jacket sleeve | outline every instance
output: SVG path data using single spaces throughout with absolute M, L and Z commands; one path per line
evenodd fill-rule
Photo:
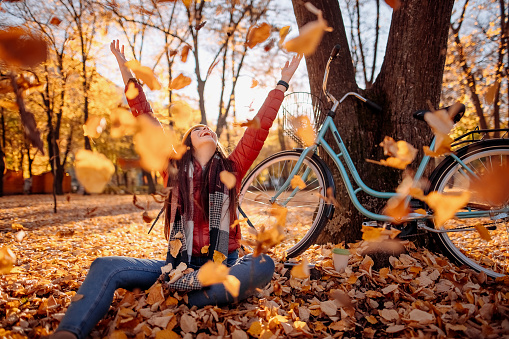
M 127 92 L 128 88 L 131 83 L 134 84 L 136 90 L 138 90 L 138 94 L 135 98 L 131 99 L 127 98 L 127 101 L 133 115 L 133 116 L 137 117 L 143 114 L 147 114 L 153 117 L 153 112 L 151 107 L 147 100 L 144 92 L 142 87 L 136 79 L 130 78 L 126 86 L 125 87 L 124 92 Z
M 284 94 L 281 90 L 275 89 L 268 93 L 269 94 L 255 118 L 259 119 L 260 124 L 260 128 L 248 127 L 243 136 L 234 150 L 229 157 L 230 160 L 234 162 L 237 175 L 238 186 L 248 170 L 259 154 L 268 135 L 271 127 L 281 104 L 284 98 Z

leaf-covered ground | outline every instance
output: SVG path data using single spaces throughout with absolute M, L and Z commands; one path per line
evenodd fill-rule
M 292 279 L 280 259 L 280 250 L 269 253 L 278 264 L 271 284 L 246 301 L 222 308 L 189 309 L 185 303 L 185 296 L 167 292 L 157 284 L 147 293 L 143 291 L 130 292 L 119 290 L 108 315 L 94 330 L 93 337 L 138 338 L 184 338 L 313 337 L 364 337 L 369 338 L 390 337 L 463 337 L 490 338 L 509 337 L 509 283 L 507 279 L 492 280 L 481 274 L 454 266 L 445 258 L 407 243 L 407 254 L 391 258 L 389 267 L 374 271 L 371 257 L 355 254 L 363 242 L 353 245 L 353 253 L 346 272 L 339 274 L 333 270 L 329 246 L 315 246 L 307 252 L 308 259 L 316 264 L 317 269 L 308 280 Z M 18 257 L 12 273 L 0 276 L 0 337 L 37 337 L 50 333 L 55 329 L 85 276 L 92 261 L 99 256 L 122 255 L 146 258 L 164 259 L 166 247 L 160 223 L 151 234 L 147 235 L 148 225 L 142 222 L 141 211 L 132 205 L 132 196 L 81 196 L 59 197 L 59 214 L 52 214 L 52 196 L 0 197 L 0 247 L 8 246 Z M 149 211 L 151 218 L 156 215 L 159 206 L 152 202 Z M 139 197 L 138 201 L 143 205 L 147 198 Z

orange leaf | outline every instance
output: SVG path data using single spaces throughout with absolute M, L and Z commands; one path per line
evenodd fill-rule
M 260 129 L 261 126 L 260 121 L 258 117 L 256 117 L 250 120 L 249 118 L 246 122 L 242 123 L 234 123 L 234 126 L 243 127 L 253 128 L 256 129 Z
M 202 247 L 200 252 L 203 254 L 207 254 L 209 249 L 209 245 L 204 246 Z
M 111 111 L 110 118 L 111 129 L 110 132 L 111 137 L 115 138 L 119 138 L 128 135 L 133 135 L 136 131 L 138 127 L 136 119 L 131 112 L 123 108 L 116 108 Z
M 43 62 L 46 61 L 48 53 L 48 44 L 42 37 L 25 28 L 17 26 L 12 26 L 0 30 L 0 59 L 9 65 L 25 67 L 27 68 L 34 67 Z
M 183 88 L 187 86 L 192 82 L 191 78 L 188 77 L 183 75 L 184 74 L 181 74 L 171 81 L 170 85 L 170 89 L 174 90 L 178 90 Z
M 232 275 L 228 275 L 223 283 L 224 286 L 227 291 L 235 298 L 237 298 L 239 294 L 240 288 L 240 283 L 239 279 Z
M 393 10 L 397 10 L 399 9 L 401 5 L 401 1 L 399 0 L 385 0 L 385 1 Z
M 212 261 L 208 261 L 208 262 L 201 266 L 198 272 L 197 277 L 200 282 L 203 286 L 207 286 L 219 283 L 223 283 L 227 278 L 229 270 L 227 266 Z
M 301 139 L 306 147 L 313 145 L 315 141 L 316 137 L 314 130 L 308 116 L 302 115 L 303 116 L 298 116 L 292 119 L 291 122 L 292 125 L 296 131 L 297 136 Z
M 226 256 L 222 253 L 214 249 L 213 260 L 216 264 L 220 264 L 224 262 L 226 260 Z
M 470 189 L 473 193 L 477 201 L 493 206 L 505 206 L 509 201 L 509 162 L 505 161 L 501 162 L 494 159 L 490 162 L 490 166 L 486 166 L 489 168 L 479 168 L 479 177 L 471 180 Z
M 251 88 L 253 88 L 257 86 L 258 85 L 258 81 L 256 79 L 252 79 L 252 83 L 250 87 Z
M 154 218 L 150 217 L 147 211 L 144 211 L 142 215 L 142 218 L 145 223 L 151 223 L 153 219 Z
M 188 128 L 192 124 L 194 116 L 191 107 L 184 101 L 174 101 L 170 107 L 170 111 L 171 117 L 175 124 L 176 128 Z
M 0 248 L 0 274 L 7 274 L 11 271 L 13 267 L 16 262 L 16 257 L 13 251 L 8 247 L 4 247 Z
M 91 115 L 83 126 L 84 132 L 84 136 L 88 136 L 92 138 L 98 138 L 106 126 L 106 119 L 101 117 Z
M 423 150 L 425 154 L 431 157 L 437 157 L 446 154 L 451 153 L 451 145 L 453 140 L 447 135 L 439 134 L 438 134 L 436 139 L 434 151 L 431 151 L 429 147 L 424 145 Z
M 129 82 L 129 84 L 127 90 L 125 94 L 127 99 L 131 100 L 135 98 L 139 95 L 139 91 L 136 87 L 133 82 Z
M 328 26 L 327 22 L 323 19 L 322 12 L 315 8 L 311 10 L 312 5 L 310 3 L 306 3 L 308 10 L 314 11 L 318 18 L 316 21 L 309 22 L 300 29 L 300 35 L 288 41 L 284 45 L 285 49 L 290 52 L 294 52 L 308 56 L 314 53 L 320 42 L 322 38 L 325 31 L 332 31 L 332 29 Z
M 425 201 L 434 211 L 434 218 L 435 226 L 438 227 L 442 226 L 446 221 L 454 217 L 455 213 L 461 208 L 465 206 L 468 202 L 470 198 L 471 192 L 465 191 L 459 194 L 443 194 L 436 192 L 432 192 L 427 195 Z
M 59 26 L 62 21 L 58 18 L 56 17 L 52 17 L 51 21 L 50 19 L 50 24 L 55 26 Z
M 277 221 L 277 225 L 283 227 L 284 227 L 286 223 L 286 220 L 288 209 L 276 203 L 272 203 L 272 204 L 269 210 L 270 215 L 275 216 Z
M 157 302 L 163 303 L 165 300 L 161 283 L 157 283 L 153 285 L 152 286 L 148 291 L 148 295 L 146 299 L 146 301 L 149 305 L 153 305 Z
M 392 197 L 388 200 L 386 205 L 383 211 L 383 214 L 387 215 L 394 218 L 394 223 L 397 224 L 404 222 L 406 217 L 411 211 L 408 204 L 406 200 L 406 195 L 402 195 L 398 194 L 398 195 Z
M 170 249 L 170 254 L 175 258 L 176 258 L 182 246 L 182 241 L 181 243 L 180 239 L 177 239 L 169 241 Z
M 181 60 L 184 64 L 187 60 L 188 55 L 189 51 L 193 48 L 191 46 L 186 44 L 182 49 L 181 52 Z
M 283 43 L 287 35 L 289 34 L 290 30 L 290 26 L 283 26 L 279 31 L 279 38 L 280 36 L 279 45 L 281 46 Z
M 228 189 L 232 189 L 235 187 L 236 183 L 236 179 L 235 175 L 227 171 L 224 171 L 220 172 L 220 180 Z
M 270 35 L 272 26 L 266 23 L 262 23 L 250 27 L 247 37 L 246 41 L 246 45 L 250 48 L 254 48 L 257 44 L 264 42 Z
M 152 90 L 157 90 L 161 89 L 161 85 L 157 79 L 153 72 L 150 68 L 146 66 L 142 66 L 137 60 L 131 60 L 127 62 L 126 61 L 125 66 L 134 72 L 135 76 L 148 86 Z
M 380 241 L 383 236 L 382 233 L 384 229 L 380 227 L 364 226 L 362 226 L 362 233 L 363 231 L 362 239 L 366 241 Z
M 296 175 L 291 179 L 291 181 L 290 183 L 292 188 L 294 189 L 297 187 L 302 190 L 303 189 L 307 186 L 306 185 L 304 181 L 302 180 L 300 176 Z
M 498 80 L 496 80 L 495 83 L 488 88 L 484 97 L 486 103 L 490 105 L 493 104 L 497 91 L 499 90 L 500 84 Z
M 291 273 L 291 275 L 295 278 L 301 279 L 305 279 L 309 277 L 310 276 L 310 272 L 308 264 L 309 264 L 307 259 L 305 256 L 300 263 L 292 268 Z
M 75 170 L 77 178 L 89 193 L 101 193 L 115 171 L 115 168 L 112 162 L 102 154 L 86 150 L 79 150 L 75 156 Z

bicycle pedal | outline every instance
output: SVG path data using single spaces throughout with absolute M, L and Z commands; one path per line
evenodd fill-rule
M 378 226 L 378 222 L 374 220 L 372 220 L 368 221 L 362 222 L 362 226 L 372 227 L 376 227 Z

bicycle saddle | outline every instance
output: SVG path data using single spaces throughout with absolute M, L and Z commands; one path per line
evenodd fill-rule
M 452 119 L 454 123 L 457 123 L 463 116 L 465 112 L 465 105 L 461 104 L 461 108 L 459 110 Z M 418 120 L 424 121 L 424 116 L 426 113 L 430 113 L 432 111 L 426 110 L 419 110 L 414 113 L 413 112 L 413 117 Z M 453 106 L 449 106 L 444 108 L 442 108 L 448 111 Z

